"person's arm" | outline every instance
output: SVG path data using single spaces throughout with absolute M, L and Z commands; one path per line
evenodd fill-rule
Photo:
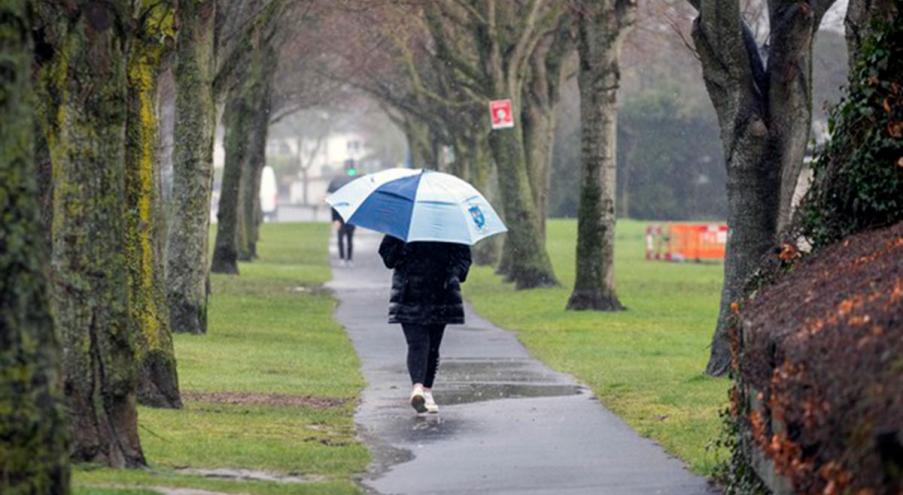
M 385 235 L 381 243 L 379 249 L 379 253 L 386 267 L 390 269 L 393 269 L 398 266 L 404 261 L 405 253 L 405 243 L 397 238 L 387 235 Z
M 463 245 L 455 245 L 452 250 L 450 276 L 452 278 L 457 278 L 459 282 L 465 282 L 472 262 L 471 255 L 471 251 L 470 247 Z

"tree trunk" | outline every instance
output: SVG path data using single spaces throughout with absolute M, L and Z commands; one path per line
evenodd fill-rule
M 255 235 L 259 204 L 260 178 L 265 161 L 267 133 L 269 121 L 272 68 L 277 62 L 275 52 L 258 30 L 253 39 L 248 40 L 247 66 L 229 93 L 224 121 L 226 129 L 225 144 L 226 158 L 219 206 L 217 235 L 212 270 L 221 273 L 238 273 L 237 260 L 248 261 L 253 257 L 256 244 Z
M 731 303 L 741 298 L 744 285 L 763 257 L 774 245 L 778 231 L 790 219 L 792 195 L 801 169 L 811 122 L 811 53 L 813 40 L 822 17 L 832 1 L 821 2 L 814 6 L 794 2 L 770 4 L 771 31 L 767 67 L 761 59 L 751 32 L 743 22 L 737 2 L 718 2 L 711 0 L 700 4 L 698 18 L 694 26 L 693 39 L 701 60 L 706 86 L 718 116 L 727 170 L 728 223 L 731 230 L 726 248 L 725 271 L 718 323 L 713 337 L 707 373 L 718 376 L 726 373 L 730 364 L 730 351 L 726 327 Z
M 0 57 L 4 62 L 4 75 L 0 80 L 0 176 L 0 249 L 0 327 L 0 420 L 0 492 L 18 494 L 67 495 L 69 491 L 68 445 L 59 371 L 60 351 L 47 298 L 47 244 L 40 212 L 40 201 L 32 145 L 34 135 L 32 101 L 30 88 L 32 55 L 25 0 L 5 2 L 0 8 Z
M 424 125 L 415 121 L 412 117 L 404 116 L 404 130 L 408 146 L 408 150 L 413 168 L 428 168 L 431 166 L 430 159 L 430 153 L 429 132 Z
M 623 38 L 634 21 L 635 5 L 630 0 L 583 1 L 578 16 L 578 50 L 580 61 L 578 80 L 580 95 L 582 181 L 578 214 L 578 233 L 576 253 L 576 277 L 574 289 L 566 306 L 572 310 L 588 310 L 615 311 L 624 309 L 616 295 L 614 286 L 615 210 L 617 155 L 616 148 L 617 126 L 617 94 L 620 76 L 618 59 Z
M 245 241 L 239 245 L 246 250 L 239 259 L 250 261 L 258 256 L 256 246 L 259 239 L 259 228 L 262 218 L 260 203 L 260 192 L 263 169 L 266 164 L 266 149 L 271 106 L 272 80 L 273 71 L 264 69 L 278 63 L 273 49 L 266 44 L 257 50 L 254 56 L 260 59 L 255 64 L 253 75 L 256 80 L 253 84 L 249 97 L 255 101 L 251 118 L 251 131 L 248 135 L 248 159 L 244 168 L 246 174 L 242 182 L 248 186 L 243 189 L 242 201 L 243 223 L 245 231 Z
M 468 179 L 476 189 L 482 193 L 491 203 L 495 203 L 498 196 L 494 168 L 488 147 L 487 136 L 476 133 L 469 138 L 467 165 L 467 173 Z M 483 266 L 491 266 L 497 264 L 501 253 L 502 243 L 502 236 L 493 236 L 479 242 L 474 247 L 472 251 L 474 263 Z
M 36 6 L 46 25 L 58 32 L 49 32 L 47 42 L 53 51 L 49 61 L 42 65 L 44 121 L 53 167 L 53 239 L 51 303 L 55 320 L 61 332 L 63 346 L 64 386 L 70 412 L 73 460 L 117 467 L 135 467 L 145 465 L 137 431 L 135 354 L 128 307 L 128 272 L 124 252 L 126 246 L 125 195 L 125 141 L 127 106 L 126 40 L 119 28 L 132 20 L 117 17 L 130 11 L 128 2 L 120 1 L 94 4 L 86 11 L 60 10 L 54 2 Z
M 517 289 L 556 286 L 557 282 L 539 228 L 539 224 L 529 181 L 524 147 L 521 132 L 517 129 L 500 129 L 492 132 L 489 137 L 489 143 L 495 163 L 498 168 L 500 191 L 508 231 L 505 246 L 507 247 L 510 262 L 506 275 L 515 285 Z
M 240 211 L 240 204 L 243 169 L 248 155 L 248 122 L 251 109 L 247 108 L 240 94 L 236 91 L 230 91 L 223 117 L 225 132 L 225 161 L 221 187 L 217 217 L 217 229 L 211 271 L 215 273 L 238 274 L 239 236 L 242 228 L 243 216 Z
M 157 140 L 156 87 L 163 47 L 159 40 L 160 16 L 169 14 L 162 7 L 146 16 L 146 24 L 132 41 L 128 57 L 128 101 L 126 131 L 126 255 L 129 277 L 129 312 L 134 332 L 139 373 L 138 399 L 142 404 L 154 407 L 177 408 L 181 406 L 175 357 L 163 283 L 163 263 L 158 254 L 158 203 L 159 179 L 156 149 Z
M 558 31 L 545 35 L 531 54 L 529 62 L 529 76 L 524 85 L 522 123 L 529 177 L 541 235 L 545 238 L 551 171 L 552 156 L 556 123 L 556 108 L 560 99 L 560 90 L 566 65 L 565 60 L 573 50 L 573 44 L 570 35 Z
M 213 147 L 216 122 L 216 110 L 213 97 L 215 0 L 191 0 L 180 2 L 176 14 L 178 27 L 174 68 L 176 89 L 175 126 L 174 131 L 172 207 L 166 246 L 166 285 L 171 327 L 174 332 L 202 334 L 207 332 L 208 256 L 210 209 L 213 175 Z
M 471 174 L 472 164 L 476 150 L 472 148 L 473 145 L 472 140 L 462 133 L 459 133 L 454 135 L 454 160 L 450 163 L 448 172 L 468 182 L 472 182 Z
M 530 183 L 533 196 L 533 201 L 536 206 L 538 227 L 541 236 L 545 240 L 546 230 L 546 218 L 548 214 L 548 202 L 551 173 L 552 147 L 554 139 L 555 119 L 555 113 L 553 108 L 547 108 L 535 102 L 531 102 L 531 98 L 527 97 L 525 101 L 523 116 L 523 131 Z
M 845 26 L 845 35 L 847 43 L 849 68 L 853 70 L 856 62 L 860 57 L 859 53 L 862 41 L 870 35 L 873 27 L 872 23 L 878 19 L 889 20 L 898 15 L 900 10 L 899 1 L 893 0 L 850 0 L 848 4 L 844 22 Z

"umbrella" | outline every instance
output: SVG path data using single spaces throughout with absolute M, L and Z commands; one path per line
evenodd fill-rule
M 420 241 L 438 241 L 472 245 L 486 237 L 507 231 L 506 227 L 488 201 L 470 184 L 452 175 L 428 170 L 393 168 L 365 176 L 346 185 L 326 198 L 327 202 L 338 212 L 347 223 L 387 234 L 407 242 Z

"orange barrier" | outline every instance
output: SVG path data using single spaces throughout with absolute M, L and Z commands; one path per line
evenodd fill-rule
M 649 225 L 646 229 L 646 258 L 652 260 L 682 261 L 689 260 L 723 260 L 728 234 L 728 225 L 720 224 L 689 224 L 673 223 L 664 225 Z

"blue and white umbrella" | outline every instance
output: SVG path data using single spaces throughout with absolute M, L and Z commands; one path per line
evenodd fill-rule
M 327 197 L 326 201 L 338 212 L 347 223 L 387 234 L 407 242 L 422 241 L 437 241 L 472 245 L 489 236 L 507 231 L 506 227 L 488 201 L 470 184 L 452 175 L 428 170 L 393 168 L 356 179 Z

